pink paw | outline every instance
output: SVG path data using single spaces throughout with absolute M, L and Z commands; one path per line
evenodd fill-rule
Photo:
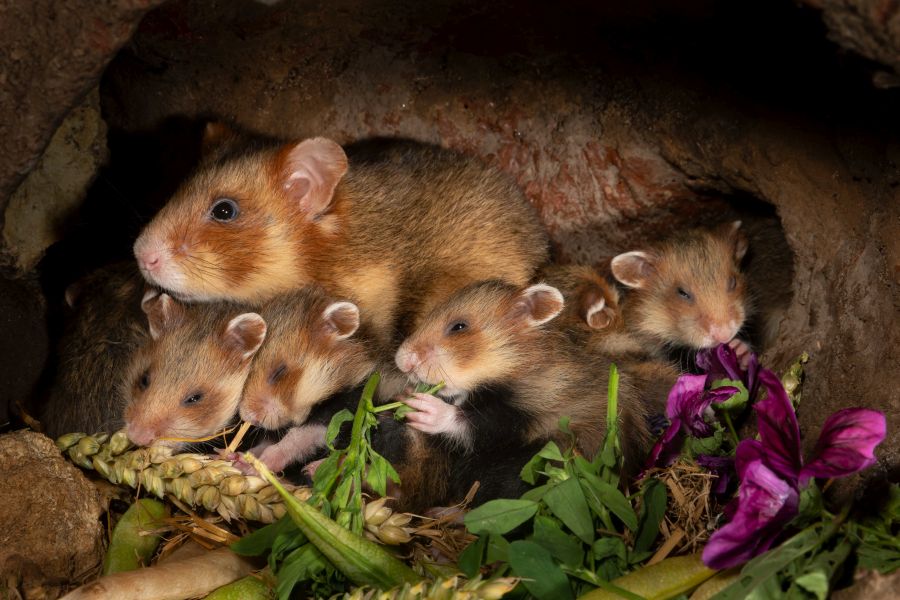
M 269 470 L 273 472 L 281 472 L 287 465 L 291 463 L 293 457 L 283 450 L 278 444 L 273 444 L 265 448 L 259 456 L 259 460 L 264 463 Z
M 733 338 L 728 344 L 729 346 L 735 353 L 741 368 L 746 370 L 749 364 L 749 358 L 751 351 L 749 344 L 738 338 Z
M 458 408 L 430 394 L 414 393 L 411 398 L 405 399 L 406 404 L 416 410 L 405 415 L 409 426 L 428 434 L 455 433 L 460 429 L 459 414 Z

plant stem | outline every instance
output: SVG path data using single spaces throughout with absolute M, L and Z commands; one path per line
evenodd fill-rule
M 740 440 L 737 433 L 732 421 L 730 414 L 726 411 L 723 411 L 725 421 L 732 438 L 736 448 Z

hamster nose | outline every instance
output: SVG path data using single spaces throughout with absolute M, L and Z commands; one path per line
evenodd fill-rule
M 135 254 L 140 267 L 145 270 L 152 271 L 158 267 L 160 263 L 160 256 L 159 252 L 149 251 L 142 251 Z
M 140 446 L 149 446 L 156 440 L 156 433 L 147 428 L 131 424 L 127 430 L 127 436 L 131 441 Z
M 407 373 L 414 370 L 418 366 L 421 364 L 421 359 L 415 351 L 408 350 L 401 347 L 396 356 L 396 363 L 402 372 Z
M 709 335 L 718 343 L 726 343 L 732 339 L 736 333 L 733 327 L 726 325 L 714 325 L 709 328 Z

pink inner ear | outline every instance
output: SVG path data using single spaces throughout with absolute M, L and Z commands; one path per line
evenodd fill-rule
M 614 276 L 618 281 L 630 287 L 640 288 L 644 286 L 652 274 L 654 269 L 649 255 L 644 252 L 636 251 L 617 255 L 611 262 L 611 269 Z
M 150 298 L 142 302 L 142 308 L 147 315 L 149 328 L 152 339 L 158 339 L 163 332 L 173 328 L 181 322 L 184 314 L 184 307 L 166 294 L 160 294 L 159 296 Z
M 245 360 L 253 356 L 264 340 L 267 328 L 263 319 L 254 313 L 247 313 L 236 317 L 229 322 L 223 336 L 223 341 L 225 345 L 238 353 L 241 359 Z
M 342 148 L 336 143 L 325 138 L 312 138 L 299 143 L 290 148 L 284 160 L 282 186 L 289 198 L 296 202 L 302 211 L 310 217 L 315 217 L 326 211 L 332 201 L 335 189 L 347 169 L 347 158 Z

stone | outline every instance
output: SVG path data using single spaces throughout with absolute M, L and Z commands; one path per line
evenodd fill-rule
M 18 431 L 0 436 L 0 522 L 0 579 L 5 585 L 15 581 L 26 597 L 56 597 L 58 591 L 97 575 L 103 557 L 104 535 L 100 518 L 105 510 L 96 489 L 77 468 L 63 458 L 53 441 L 41 434 L 29 431 Z

